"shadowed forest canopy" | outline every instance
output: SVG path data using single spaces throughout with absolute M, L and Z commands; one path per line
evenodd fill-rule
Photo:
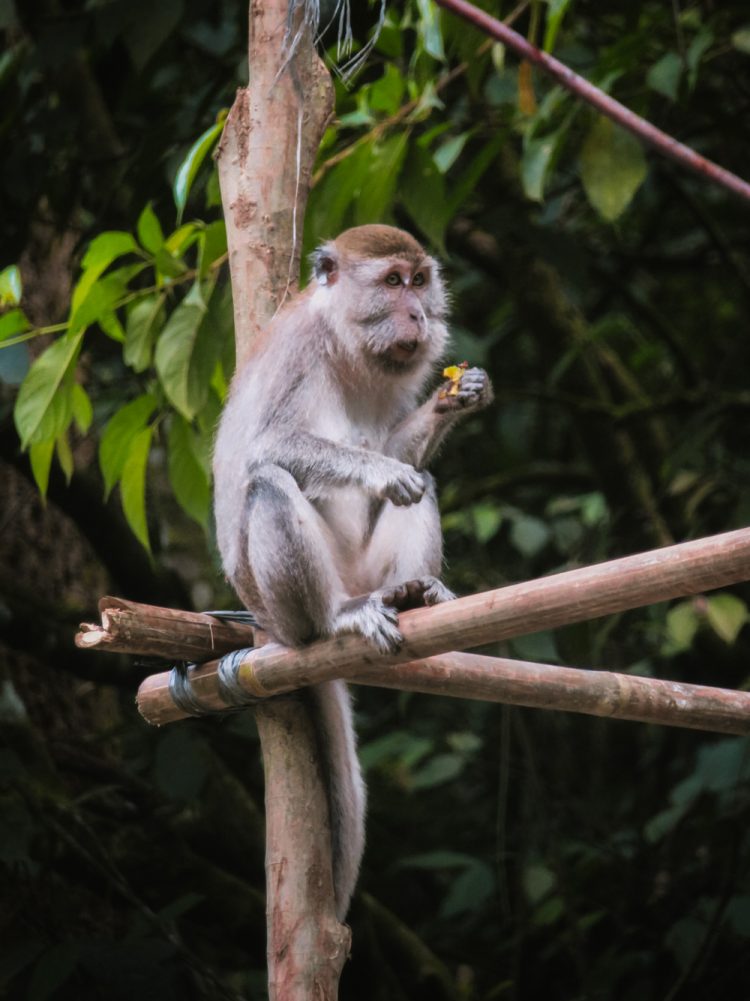
M 236 606 L 218 567 L 210 511 L 210 443 L 235 360 L 226 240 L 212 155 L 236 89 L 246 82 L 247 5 L 233 0 L 0 0 L 3 168 L 0 179 L 0 886 L 0 986 L 8 999 L 262 999 L 265 995 L 263 782 L 252 713 L 147 728 L 132 705 L 136 686 L 156 665 L 75 650 L 72 633 L 105 593 L 187 610 Z M 496 404 L 464 424 L 436 461 L 450 586 L 463 594 L 750 524 L 750 205 L 659 157 L 498 44 L 424 0 L 389 2 L 385 24 L 361 72 L 348 84 L 336 77 L 337 109 L 320 151 L 304 231 L 304 253 L 349 225 L 390 221 L 411 231 L 441 259 L 452 290 L 453 345 L 447 360 L 486 367 L 495 385 Z M 744 739 L 394 692 L 358 689 L 358 730 L 371 798 L 364 870 L 351 915 L 355 951 L 342 979 L 341 998 L 362 1001 L 570 1001 L 574 998 L 656 1001 L 736 997 L 750 964 L 750 744 Z M 743 1 L 534 0 L 516 5 L 487 0 L 482 6 L 666 132 L 747 180 L 750 155 L 750 12 Z M 490 653 L 735 688 L 750 684 L 749 585 L 495 644 Z M 354 38 L 363 46 L 379 16 L 380 3 L 352 5 Z M 337 65 L 335 23 L 319 43 Z

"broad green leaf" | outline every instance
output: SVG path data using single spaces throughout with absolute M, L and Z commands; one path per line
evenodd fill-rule
M 188 266 L 182 258 L 169 252 L 165 245 L 154 255 L 154 263 L 160 275 L 169 278 L 179 278 L 187 272 Z
M 506 140 L 506 136 L 501 132 L 491 140 L 481 149 L 458 179 L 452 181 L 450 194 L 446 211 L 449 221 L 475 189 L 482 177 L 492 164 Z
M 16 306 L 20 303 L 22 296 L 22 283 L 20 270 L 17 265 L 11 265 L 0 271 L 0 306 Z
M 69 484 L 74 472 L 74 462 L 72 452 L 68 438 L 67 433 L 63 433 L 55 441 L 57 457 L 66 479 Z
M 474 534 L 477 540 L 481 544 L 488 542 L 498 531 L 503 520 L 502 511 L 494 504 L 488 502 L 472 505 L 471 512 Z
M 441 61 L 446 60 L 440 23 L 440 13 L 435 3 L 430 0 L 416 0 L 419 13 L 418 32 L 424 50 L 434 58 Z
M 533 903 L 538 903 L 546 897 L 554 888 L 557 882 L 555 875 L 550 869 L 541 864 L 530 864 L 524 871 L 522 875 L 522 881 L 527 898 Z
M 209 324 L 204 323 L 208 310 L 202 299 L 200 286 L 196 283 L 183 301 L 170 316 L 158 340 L 155 355 L 155 366 L 167 397 L 176 409 L 188 420 L 192 420 L 205 404 L 209 395 L 210 383 L 220 348 L 219 340 L 214 336 Z
M 24 448 L 30 444 L 56 438 L 68 427 L 72 414 L 72 379 L 83 336 L 83 331 L 69 331 L 52 344 L 45 352 L 36 359 L 20 387 L 14 410 L 15 425 Z
M 0 342 L 1 342 L 24 332 L 30 328 L 29 321 L 21 309 L 13 309 L 8 312 L 0 316 Z
M 711 596 L 706 599 L 707 607 L 707 619 L 716 634 L 729 645 L 734 643 L 740 631 L 750 618 L 746 604 L 735 595 L 724 593 Z
M 674 102 L 678 99 L 680 82 L 684 67 L 681 57 L 677 53 L 671 52 L 664 55 L 649 71 L 646 78 L 649 87 Z
M 549 9 L 547 14 L 543 47 L 546 52 L 551 52 L 554 47 L 556 39 L 564 17 L 570 4 L 571 0 L 547 0 Z
M 227 253 L 227 243 L 226 228 L 223 220 L 219 220 L 206 226 L 200 234 L 199 243 L 200 250 L 199 257 L 199 277 L 204 278 L 209 272 L 213 263 Z
M 411 148 L 399 185 L 399 200 L 413 221 L 438 249 L 443 249 L 445 230 L 448 219 L 445 182 L 432 157 L 427 150 L 418 145 Z
M 381 222 L 389 215 L 394 198 L 399 177 L 408 146 L 408 134 L 403 132 L 391 136 L 381 143 L 375 144 L 367 175 L 355 205 L 355 224 L 359 224 Z
M 747 55 L 750 55 L 750 26 L 746 26 L 734 32 L 731 37 L 731 42 L 734 48 Z
M 150 394 L 143 394 L 124 406 L 113 415 L 104 429 L 99 446 L 99 464 L 104 480 L 105 498 L 109 496 L 112 489 L 121 476 L 134 440 L 146 426 L 157 405 L 155 397 Z
M 149 202 L 142 211 L 137 223 L 137 236 L 143 248 L 152 254 L 156 254 L 160 250 L 164 243 L 164 234 L 160 223 Z
M 668 610 L 666 617 L 666 641 L 662 648 L 662 654 L 672 655 L 689 649 L 699 625 L 699 618 L 692 600 L 681 601 Z
M 130 253 L 139 253 L 138 245 L 131 234 L 123 231 L 109 231 L 101 234 L 92 240 L 82 261 L 83 272 L 73 291 L 70 310 L 71 319 L 75 315 L 87 298 L 92 287 L 99 277 L 113 261 Z
M 210 482 L 206 470 L 199 457 L 199 450 L 195 442 L 195 434 L 188 423 L 179 415 L 175 415 L 171 423 L 168 442 L 169 454 L 168 468 L 170 480 L 176 499 L 185 512 L 207 531 L 211 499 Z
M 150 294 L 133 303 L 127 311 L 125 341 L 123 355 L 125 363 L 138 373 L 145 371 L 151 364 L 156 336 L 162 323 L 163 311 L 163 295 Z
M 90 428 L 93 418 L 93 409 L 91 401 L 85 389 L 78 383 L 74 383 L 72 389 L 72 415 L 76 425 L 81 434 L 85 434 Z
M 180 226 L 165 239 L 164 246 L 171 255 L 179 257 L 183 255 L 186 251 L 198 238 L 201 231 L 198 225 L 194 221 Z
M 178 212 L 178 220 L 181 220 L 191 188 L 200 167 L 220 136 L 224 126 L 224 116 L 217 123 L 202 133 L 190 148 L 178 170 L 173 185 L 173 193 Z
M 460 873 L 452 883 L 449 891 L 440 907 L 440 915 L 445 918 L 451 918 L 461 914 L 476 914 L 481 907 L 496 891 L 494 874 L 488 866 L 480 862 L 476 862 Z
M 465 757 L 455 754 L 446 753 L 433 756 L 418 770 L 414 772 L 410 784 L 411 788 L 416 790 L 430 788 L 443 784 L 456 778 L 461 772 L 465 765 Z
M 386 114 L 393 114 L 399 109 L 406 87 L 403 77 L 398 69 L 394 64 L 390 62 L 386 64 L 385 70 L 381 79 L 372 84 L 369 91 L 369 105 L 372 110 L 382 112 Z
M 373 156 L 374 143 L 370 140 L 359 144 L 353 153 L 330 170 L 312 192 L 306 218 L 306 236 L 311 239 L 313 245 L 321 239 L 330 238 L 330 234 L 340 232 L 351 219 L 351 212 L 365 183 Z
M 149 553 L 150 547 L 146 511 L 146 472 L 153 432 L 153 426 L 147 426 L 137 433 L 131 442 L 127 457 L 123 466 L 120 481 L 120 491 L 123 510 L 127 521 L 135 535 Z
M 625 131 L 604 116 L 597 116 L 584 142 L 580 156 L 580 172 L 583 185 L 590 203 L 606 221 L 615 221 L 624 211 L 647 175 L 647 165 L 641 145 Z
M 444 175 L 451 168 L 461 153 L 467 141 L 473 135 L 472 131 L 467 131 L 462 133 L 447 140 L 443 143 L 434 151 L 433 156 L 434 161 L 439 171 Z
M 559 139 L 559 133 L 553 133 L 541 138 L 532 139 L 525 143 L 520 166 L 522 184 L 526 195 L 529 199 L 541 202 L 544 196 L 545 181 L 556 150 Z
M 70 315 L 69 323 L 72 329 L 84 329 L 92 324 L 97 323 L 110 336 L 119 342 L 123 342 L 125 335 L 115 311 L 128 290 L 130 281 L 143 271 L 146 265 L 140 262 L 118 268 L 91 283 L 85 297 Z
M 29 456 L 32 473 L 38 489 L 42 497 L 46 498 L 52 459 L 54 454 L 55 446 L 55 438 L 34 443 L 29 448 Z
M 689 72 L 688 79 L 689 86 L 691 90 L 695 87 L 701 61 L 705 53 L 712 43 L 714 39 L 714 32 L 707 26 L 703 26 L 693 39 L 688 48 L 686 55 L 686 60 Z
M 544 522 L 537 518 L 528 515 L 524 515 L 513 519 L 510 534 L 511 544 L 525 557 L 532 558 L 546 545 L 550 537 L 550 529 Z

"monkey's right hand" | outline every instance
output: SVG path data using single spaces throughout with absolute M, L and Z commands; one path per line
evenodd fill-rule
M 376 493 L 380 496 L 391 501 L 395 506 L 408 506 L 421 500 L 427 486 L 427 481 L 424 475 L 418 471 L 412 466 L 397 460 L 388 460 L 383 469 L 384 479 L 376 489 Z

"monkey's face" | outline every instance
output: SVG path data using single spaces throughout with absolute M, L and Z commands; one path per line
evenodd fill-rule
M 354 294 L 350 318 L 368 355 L 386 371 L 408 371 L 435 359 L 442 349 L 444 337 L 442 330 L 443 299 L 435 264 L 426 258 L 418 263 L 399 258 L 359 261 L 352 267 L 351 278 Z
M 407 374 L 430 365 L 441 356 L 447 337 L 444 322 L 446 299 L 437 264 L 409 234 L 389 226 L 364 226 L 345 231 L 332 243 L 319 248 L 313 259 L 315 276 L 321 289 L 315 296 L 333 321 L 338 340 L 350 356 L 363 357 L 380 371 Z

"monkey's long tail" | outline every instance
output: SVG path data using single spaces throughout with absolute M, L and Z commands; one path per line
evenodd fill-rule
M 364 847 L 366 792 L 357 755 L 351 700 L 347 686 L 343 681 L 332 681 L 315 686 L 309 690 L 326 774 L 330 811 L 334 886 L 337 916 L 341 922 L 345 918 L 356 883 Z

